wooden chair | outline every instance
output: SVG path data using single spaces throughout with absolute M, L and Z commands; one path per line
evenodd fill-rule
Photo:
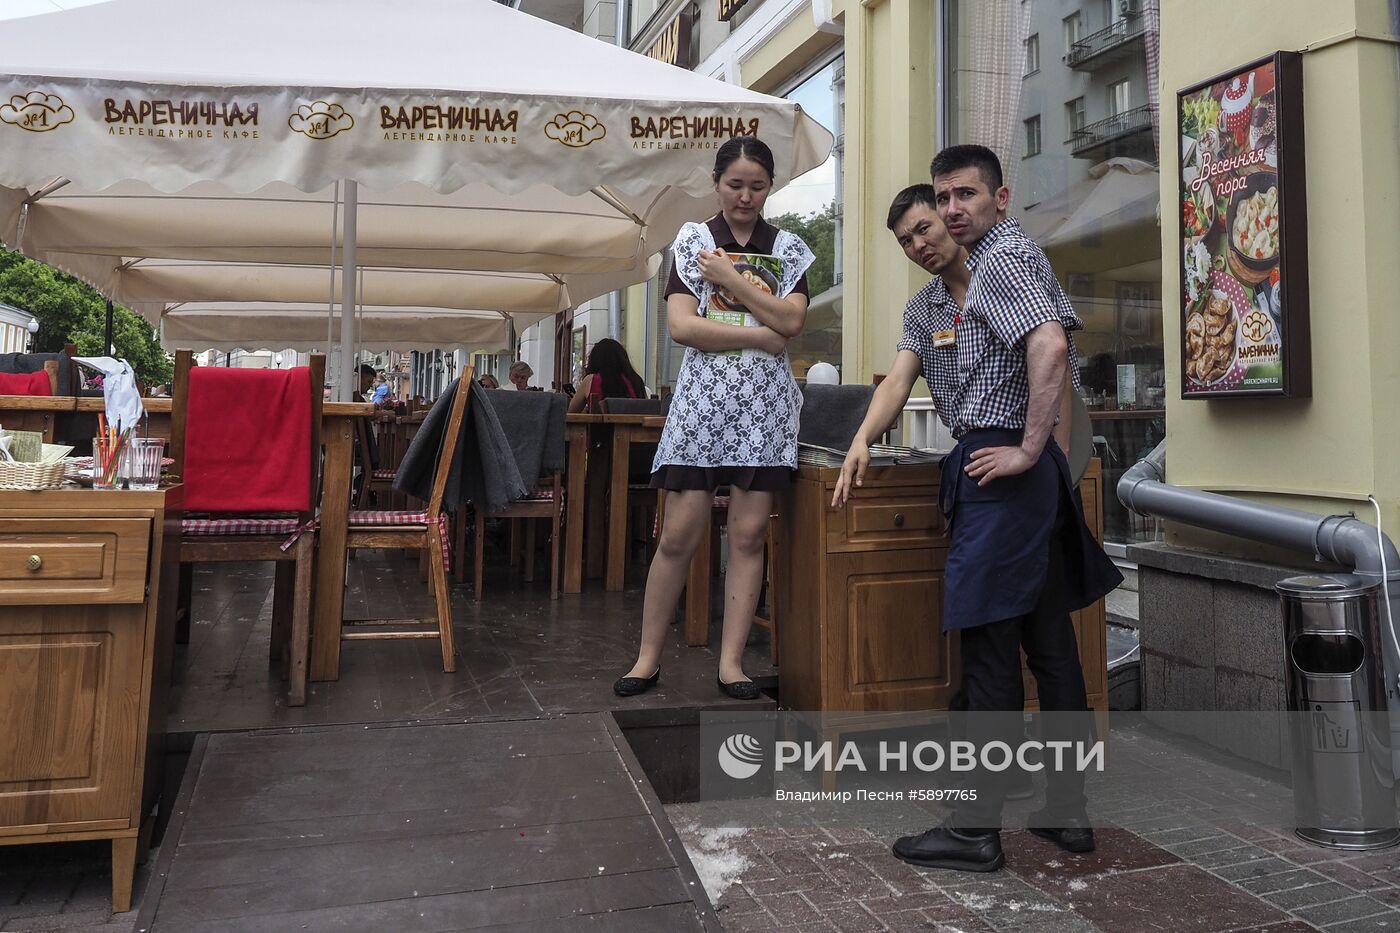
M 348 521 L 347 549 L 396 548 L 424 551 L 428 556 L 430 581 L 436 604 L 436 620 L 412 619 L 380 619 L 345 622 L 342 631 L 343 640 L 393 640 L 411 638 L 438 638 L 440 645 L 444 672 L 450 673 L 456 670 L 456 649 L 452 623 L 451 598 L 447 580 L 448 543 L 447 516 L 441 511 L 446 485 L 472 394 L 473 368 L 469 366 L 464 369 L 452 401 L 434 472 L 431 496 L 424 511 L 388 510 L 355 510 L 350 513 Z M 389 629 L 385 631 L 353 631 L 348 628 L 368 627 Z M 435 628 L 423 627 L 435 621 Z
M 18 397 L 45 397 L 58 395 L 58 361 L 48 359 L 41 370 L 32 372 L 9 372 L 0 370 L 0 395 L 10 395 Z M 11 410 L 0 410 L 0 424 L 11 430 L 40 432 L 43 443 L 54 443 L 58 412 L 54 409 L 30 410 L 15 409 Z M 85 450 L 78 453 L 86 454 Z M 47 387 L 47 392 L 41 390 Z
M 536 522 L 543 520 L 549 521 L 549 538 L 551 573 L 550 582 L 550 599 L 557 599 L 561 588 L 562 529 L 564 491 L 562 463 L 559 469 L 546 470 L 537 478 L 529 495 L 495 511 L 485 512 L 473 506 L 474 554 L 474 600 L 481 601 L 484 590 L 484 553 L 486 520 L 494 518 L 507 519 L 510 523 L 510 550 L 512 567 L 516 562 L 516 544 L 520 542 L 524 581 L 533 582 L 536 551 Z M 465 512 L 459 526 L 465 536 Z M 465 562 L 458 563 L 460 583 Z M 509 423 L 503 422 L 503 426 L 509 433 Z M 518 534 L 523 524 L 523 534 Z
M 310 396 L 310 418 L 304 429 L 309 433 L 309 497 L 291 514 L 218 513 L 206 518 L 184 517 L 178 555 L 182 565 L 222 562 L 275 561 L 276 567 L 271 653 L 281 660 L 288 682 L 288 705 L 304 706 L 306 698 L 316 535 L 312 523 L 319 492 L 320 435 L 325 357 L 313 354 L 307 372 Z M 182 477 L 188 501 L 198 504 L 197 492 L 203 480 L 197 471 L 191 475 L 186 449 L 191 383 L 192 354 L 188 349 L 176 352 L 173 390 L 170 455 L 175 462 L 171 470 Z M 288 370 L 242 370 L 243 378 L 257 379 L 265 374 L 269 382 L 288 379 Z M 186 625 L 189 620 L 189 605 L 184 606 Z M 219 481 L 228 482 L 226 473 Z
M 358 417 L 355 421 L 359 459 L 363 476 L 356 502 L 356 509 L 367 510 L 372 496 L 379 509 L 391 508 L 392 487 L 397 474 L 397 459 L 393 459 L 393 449 L 388 445 L 374 441 L 379 452 L 380 466 L 373 466 L 370 456 L 372 426 L 369 419 Z

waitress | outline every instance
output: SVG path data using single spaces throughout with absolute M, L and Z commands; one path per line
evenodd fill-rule
M 742 657 L 763 577 L 763 551 L 774 494 L 790 485 L 797 467 L 796 444 L 801 397 L 786 354 L 786 343 L 803 329 L 809 300 L 805 275 L 815 256 L 800 238 L 764 222 L 761 212 L 774 180 L 774 158 L 768 146 L 753 136 L 728 139 L 718 150 L 712 176 L 721 212 L 705 224 L 689 223 L 682 228 L 673 247 L 674 265 L 666 291 L 669 332 L 675 342 L 687 347 L 653 466 L 652 487 L 668 490 L 665 525 L 648 576 L 644 600 L 641 641 L 635 665 L 613 685 L 617 696 L 631 696 L 647 691 L 659 681 L 661 653 L 695 549 L 708 539 L 713 499 L 718 487 L 729 487 L 728 538 L 730 546 L 717 686 L 725 695 L 737 699 L 756 699 L 759 689 L 742 671 Z M 739 272 L 728 253 L 768 254 L 781 260 L 782 274 L 774 293 L 755 285 Z M 709 318 L 716 290 L 722 290 L 748 309 L 753 327 Z

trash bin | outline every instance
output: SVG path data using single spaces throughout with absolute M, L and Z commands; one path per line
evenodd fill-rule
M 1391 749 L 1379 612 L 1383 596 L 1380 584 L 1351 574 L 1294 576 L 1275 585 L 1282 601 L 1296 829 L 1299 838 L 1324 846 L 1353 850 L 1385 848 L 1400 843 L 1395 800 L 1395 773 Z

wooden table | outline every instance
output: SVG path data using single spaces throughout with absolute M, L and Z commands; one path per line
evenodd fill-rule
M 375 411 L 373 403 L 325 402 L 322 407 L 322 441 L 325 453 L 313 607 L 310 677 L 311 681 L 335 681 L 339 677 L 347 549 L 346 544 L 350 506 L 355 428 L 354 419 L 372 417 Z
M 566 473 L 564 574 L 562 592 L 579 594 L 585 573 L 590 578 L 601 576 L 606 552 L 600 546 L 606 533 L 604 503 L 609 483 L 612 426 L 607 415 L 571 412 L 566 415 L 566 436 L 567 450 Z M 585 539 L 593 545 L 584 553 Z
M 616 592 L 624 589 L 628 538 L 628 499 L 630 447 L 639 443 L 655 444 L 659 442 L 666 419 L 662 416 L 628 415 L 606 415 L 607 423 L 612 425 L 611 458 L 609 488 L 609 510 L 607 532 L 606 591 Z
M 605 571 L 605 590 L 620 591 L 624 587 L 627 535 L 628 452 L 633 443 L 657 443 L 665 422 L 664 416 L 572 413 L 566 416 L 567 462 L 566 466 L 565 539 L 563 593 L 580 593 L 585 572 L 590 579 Z M 590 544 L 587 554 L 584 550 L 585 538 Z
M 43 433 L 46 442 L 52 442 L 56 414 L 72 412 L 75 399 L 63 396 L 20 396 L 0 395 L 0 425 L 9 430 L 31 431 Z M 87 455 L 92 451 L 74 451 L 78 455 Z
M 179 485 L 155 491 L 102 491 L 74 488 L 38 491 L 0 490 L 0 707 L 6 713 L 0 721 L 0 845 L 110 839 L 113 851 L 112 910 L 129 911 L 135 863 L 149 842 L 163 771 L 164 742 L 178 584 L 178 558 L 182 491 Z

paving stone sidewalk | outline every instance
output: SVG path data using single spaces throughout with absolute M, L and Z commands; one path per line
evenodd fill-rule
M 1290 790 L 1280 782 L 1210 759 L 1192 756 L 1175 744 L 1144 735 L 1115 736 L 1115 755 L 1128 755 L 1156 774 L 1153 795 L 1112 790 L 1090 798 L 1101 827 L 1095 853 L 1071 855 L 1021 829 L 1005 832 L 1006 869 L 989 875 L 918 869 L 892 858 L 888 844 L 896 837 L 937 823 L 939 813 L 894 807 L 861 809 L 849 820 L 824 816 L 775 826 L 771 801 L 731 801 L 679 804 L 667 808 L 728 931 L 938 931 L 952 933 L 1023 930 L 1027 933 L 1227 933 L 1288 933 L 1318 929 L 1333 933 L 1400 932 L 1400 849 L 1352 853 L 1312 846 L 1292 837 L 1278 816 L 1290 807 Z M 1007 808 L 1009 825 L 1035 805 L 1033 801 Z

